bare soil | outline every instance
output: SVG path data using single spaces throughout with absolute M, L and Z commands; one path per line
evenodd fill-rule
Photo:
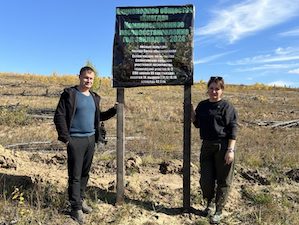
M 191 207 L 189 211 L 183 209 L 182 138 L 183 93 L 181 87 L 130 88 L 126 92 L 126 153 L 125 200 L 124 204 L 116 204 L 116 155 L 115 118 L 105 123 L 108 133 L 108 145 L 97 149 L 91 170 L 87 193 L 87 200 L 94 210 L 91 214 L 85 216 L 85 224 L 92 225 L 192 225 L 209 224 L 209 220 L 201 215 L 204 205 L 199 185 L 199 154 L 200 142 L 197 130 L 192 126 L 191 185 Z M 65 146 L 58 142 L 52 118 L 61 90 L 66 86 L 71 86 L 71 81 L 76 85 L 77 79 L 70 77 L 65 78 L 6 74 L 0 74 L 0 225 L 15 224 L 47 225 L 76 224 L 68 215 L 69 209 L 67 198 L 67 162 Z M 239 131 L 237 144 L 235 177 L 226 208 L 222 224 L 243 224 L 247 225 L 258 224 L 286 224 L 294 225 L 299 224 L 299 123 L 299 89 L 275 88 L 256 86 L 251 87 L 228 85 L 225 91 L 225 97 L 234 104 L 239 114 Z M 110 82 L 107 78 L 99 91 L 102 97 L 102 106 L 105 110 L 114 104 L 116 92 L 110 86 Z M 191 92 L 194 104 L 205 98 L 205 85 L 195 84 Z

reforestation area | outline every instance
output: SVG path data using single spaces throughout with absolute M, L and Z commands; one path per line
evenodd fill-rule
M 125 89 L 126 171 L 125 204 L 116 206 L 116 117 L 105 123 L 109 142 L 104 146 L 97 146 L 89 180 L 87 201 L 94 209 L 93 213 L 85 216 L 86 225 L 200 225 L 209 224 L 208 219 L 201 216 L 204 205 L 199 186 L 199 155 L 200 143 L 198 131 L 192 125 L 192 134 L 191 201 L 192 209 L 190 213 L 182 211 L 183 201 L 183 86 L 162 86 Z M 69 207 L 67 199 L 67 159 L 65 146 L 58 141 L 53 121 L 53 115 L 63 88 L 78 84 L 78 77 L 74 75 L 60 75 L 45 76 L 30 74 L 11 74 L 0 73 L 0 225 L 48 225 L 77 224 L 69 217 Z M 237 160 L 234 181 L 224 216 L 223 224 L 266 225 L 274 224 L 295 225 L 299 223 L 299 90 L 283 87 L 271 87 L 259 84 L 249 86 L 241 85 L 227 85 L 223 97 L 233 103 L 239 113 L 239 129 L 236 156 Z M 105 110 L 112 106 L 116 100 L 116 90 L 111 87 L 111 79 L 102 78 L 97 81 L 96 91 L 102 98 L 101 108 Z M 206 82 L 199 82 L 192 86 L 192 101 L 194 105 L 206 98 Z

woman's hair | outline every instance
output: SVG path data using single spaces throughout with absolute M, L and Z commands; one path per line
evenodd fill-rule
M 224 89 L 224 81 L 223 77 L 219 76 L 214 76 L 210 77 L 210 78 L 207 84 L 208 89 L 211 83 L 216 83 L 223 91 Z

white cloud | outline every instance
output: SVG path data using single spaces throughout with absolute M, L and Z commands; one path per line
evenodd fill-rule
M 236 51 L 230 51 L 228 52 L 217 54 L 203 58 L 199 59 L 195 61 L 194 60 L 194 64 L 201 64 L 210 62 L 215 60 L 224 56 L 232 53 Z
M 275 81 L 268 84 L 269 86 L 273 86 L 288 87 L 293 87 L 297 85 L 298 85 L 298 84 L 294 82 L 291 82 L 279 80 L 277 81 Z
M 283 32 L 278 35 L 282 36 L 299 36 L 299 28 L 295 28 L 295 29 L 289 31 Z
M 268 54 L 255 56 L 253 57 L 249 57 L 232 62 L 227 63 L 230 65 L 246 65 L 251 64 L 270 63 L 285 62 L 290 61 L 299 60 L 299 49 L 297 48 L 277 48 L 272 52 Z
M 252 67 L 246 68 L 240 68 L 235 70 L 238 72 L 250 72 L 254 71 L 269 70 L 267 71 L 272 70 L 289 69 L 298 67 L 299 65 L 299 63 L 295 63 L 293 64 L 267 64 L 259 66 Z
M 275 49 L 275 53 L 278 55 L 286 55 L 295 54 L 299 54 L 299 48 L 290 47 L 284 48 L 279 47 Z
M 288 71 L 288 73 L 293 74 L 299 74 L 299 68 L 296 69 Z
M 230 6 L 226 8 L 214 11 L 214 18 L 207 25 L 197 29 L 196 34 L 205 36 L 214 35 L 218 35 L 222 38 L 226 38 L 230 43 L 232 43 L 246 36 L 261 30 L 284 22 L 288 20 L 293 17 L 298 15 L 299 5 L 299 0 L 282 0 L 284 1 L 276 0 L 248 0 L 241 3 Z

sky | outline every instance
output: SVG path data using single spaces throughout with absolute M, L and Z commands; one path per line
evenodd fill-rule
M 299 0 L 170 0 L 51 0 L 0 0 L 0 72 L 27 73 L 43 75 L 59 74 L 78 74 L 80 68 L 90 61 L 95 67 L 100 75 L 106 77 L 112 77 L 112 62 L 113 42 L 115 27 L 115 15 L 116 7 L 133 6 L 153 6 L 193 4 L 195 8 L 194 33 L 194 81 L 207 80 L 214 75 L 222 76 L 226 83 L 250 85 L 258 83 L 299 88 Z

